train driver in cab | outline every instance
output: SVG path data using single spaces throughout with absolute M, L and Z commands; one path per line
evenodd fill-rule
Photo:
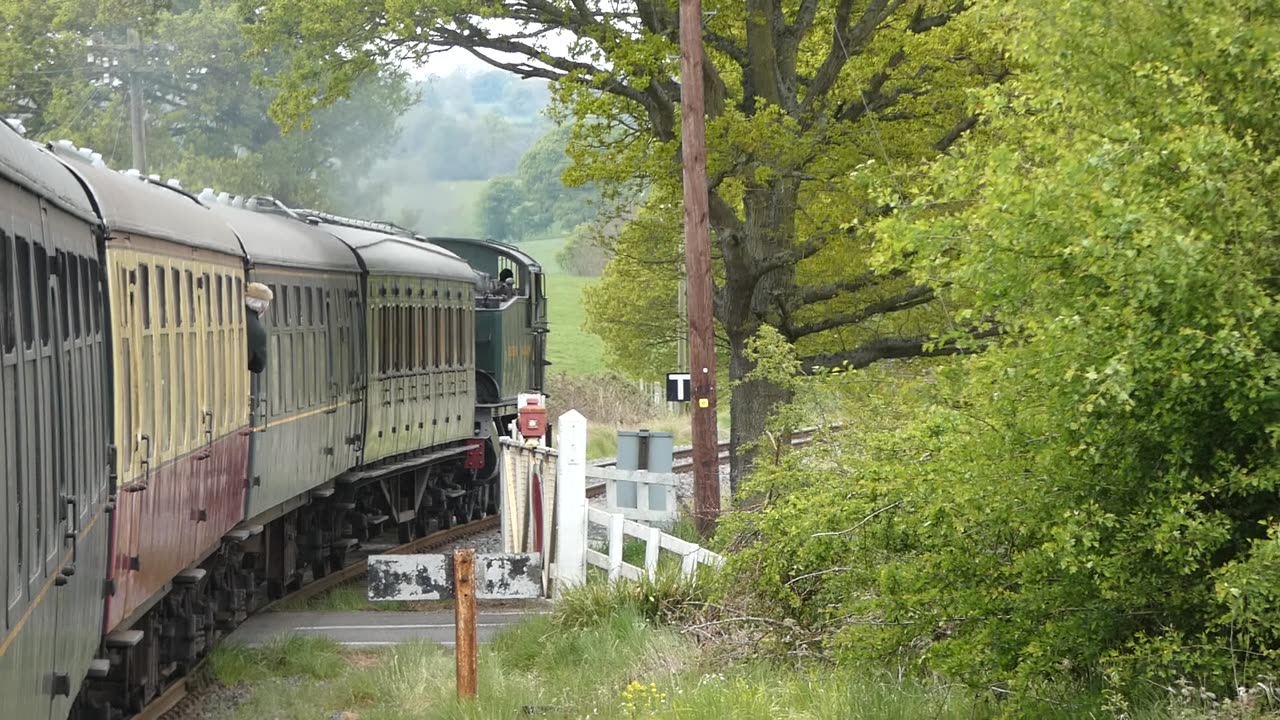
M 500 273 L 496 294 L 504 298 L 511 298 L 516 295 L 514 287 L 514 276 L 511 268 L 503 268 Z
M 246 318 L 246 323 L 248 354 L 248 369 L 253 373 L 260 373 L 266 368 L 268 352 L 267 332 L 262 320 L 270 303 L 273 299 L 273 293 L 266 285 L 254 282 L 247 285 L 244 302 L 249 311 Z

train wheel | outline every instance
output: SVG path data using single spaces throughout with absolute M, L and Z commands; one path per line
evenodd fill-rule
M 332 571 L 340 571 L 345 565 L 347 552 L 346 548 L 335 545 L 331 550 L 329 559 Z
M 317 551 L 313 556 L 309 564 L 312 572 L 313 579 L 317 580 L 325 577 L 328 573 L 328 558 Z

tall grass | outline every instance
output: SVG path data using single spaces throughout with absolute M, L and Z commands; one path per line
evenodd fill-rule
M 1015 697 L 926 678 L 900 678 L 869 662 L 864 666 L 798 665 L 756 658 L 729 664 L 714 660 L 676 627 L 657 624 L 637 610 L 632 595 L 613 596 L 589 586 L 569 595 L 580 608 L 528 620 L 500 634 L 479 656 L 479 699 L 459 702 L 454 691 L 453 650 L 415 641 L 378 651 L 345 651 L 326 641 L 293 637 L 264 648 L 218 648 L 211 663 L 215 676 L 226 684 L 246 684 L 249 694 L 229 720 L 312 720 L 338 717 L 365 720 L 487 720 L 529 717 L 688 720 L 730 718 L 737 720 L 976 720 L 1003 718 L 1062 720 L 1124 717 L 1133 720 L 1261 720 L 1276 717 L 1274 703 L 1257 694 L 1251 705 L 1160 694 L 1132 707 L 1110 707 L 1098 697 L 1069 686 L 1045 689 L 1041 698 Z

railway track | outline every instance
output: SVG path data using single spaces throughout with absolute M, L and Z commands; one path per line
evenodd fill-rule
M 677 473 L 691 472 L 693 464 L 693 447 L 682 447 L 674 450 L 672 456 L 672 472 Z M 809 443 L 819 428 L 804 428 L 794 432 L 791 437 L 791 445 L 796 448 Z M 722 465 L 727 463 L 729 459 L 730 442 L 723 441 L 718 444 L 719 457 Z M 601 467 L 616 467 L 616 457 L 594 463 Z M 830 429 L 839 429 L 841 425 L 832 425 Z
M 432 533 L 406 543 L 381 551 L 380 554 L 409 554 L 425 552 L 499 527 L 499 515 L 492 515 L 476 521 Z M 171 715 L 177 716 L 196 702 L 196 697 L 189 694 L 191 679 L 197 675 L 203 664 L 203 659 L 191 672 L 171 685 L 141 712 L 133 716 L 131 720 L 162 720 Z M 264 612 L 287 602 L 305 601 L 362 576 L 367 572 L 367 555 L 338 570 L 305 584 L 298 589 L 268 604 L 256 612 Z M 672 471 L 678 473 L 689 472 L 693 464 L 691 447 L 676 449 L 673 453 Z M 792 434 L 792 446 L 805 446 L 812 438 L 817 429 L 808 428 Z M 589 498 L 605 493 L 605 484 L 590 485 L 586 491 Z M 729 445 L 728 441 L 717 444 L 722 464 L 728 461 Z M 607 459 L 593 463 L 601 467 L 616 467 L 616 459 Z

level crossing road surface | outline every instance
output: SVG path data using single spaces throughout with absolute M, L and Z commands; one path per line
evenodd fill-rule
M 227 643 L 245 646 L 260 646 L 284 636 L 295 635 L 327 637 L 344 647 L 371 647 L 388 646 L 411 641 L 427 641 L 453 647 L 455 640 L 454 613 L 452 609 L 421 611 L 327 611 L 267 612 L 252 616 L 228 636 Z M 482 644 L 488 642 L 503 627 L 550 611 L 551 603 L 525 603 L 518 607 L 477 608 L 477 639 Z

